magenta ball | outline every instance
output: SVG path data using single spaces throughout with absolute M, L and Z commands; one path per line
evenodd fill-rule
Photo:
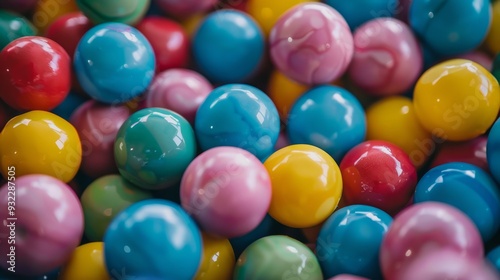
M 378 18 L 370 21 L 360 27 L 355 31 L 354 38 L 354 55 L 349 70 L 349 75 L 352 81 L 358 86 L 373 95 L 382 96 L 401 94 L 410 88 L 416 81 L 421 73 L 423 66 L 423 58 L 421 50 L 416 38 L 409 27 L 404 22 L 391 18 Z
M 396 216 L 385 237 L 381 245 L 380 258 L 381 266 L 384 277 L 388 280 L 397 279 L 400 273 L 417 258 L 430 251 L 451 250 L 473 260 L 478 260 L 482 258 L 484 251 L 481 237 L 477 229 L 470 219 L 457 209 L 451 206 L 445 204 L 434 202 L 426 202 L 413 205 L 405 209 Z
M 474 51 L 459 56 L 458 58 L 460 58 L 470 60 L 479 64 L 489 71 L 491 71 L 493 67 L 493 58 L 487 54 L 483 52 L 479 51 Z
M 183 175 L 180 192 L 181 204 L 196 220 L 203 230 L 211 234 L 228 238 L 241 236 L 255 229 L 265 217 L 270 205 L 272 188 L 269 175 L 263 164 L 252 154 L 242 149 L 234 147 L 216 147 L 203 153 L 193 160 Z
M 10 267 L 8 253 L 14 247 L 16 273 L 23 275 L 40 275 L 50 272 L 64 264 L 73 251 L 80 243 L 84 228 L 83 219 L 83 212 L 78 197 L 68 185 L 58 179 L 45 175 L 28 175 L 17 178 L 9 184 L 4 184 L 0 189 L 0 205 L 5 208 L 0 211 L 0 220 L 5 226 L 0 227 L 0 252 L 0 267 L 6 269 Z M 14 201 L 8 197 L 13 197 L 13 188 L 15 194 L 15 209 L 7 211 L 8 202 Z M 14 236 L 9 240 L 15 240 L 8 243 L 6 236 Z M 8 220 L 15 217 L 17 220 Z
M 160 9 L 162 9 L 165 13 L 179 17 L 179 16 L 184 17 L 207 11 L 213 8 L 218 8 L 217 6 L 218 0 L 156 0 L 156 3 Z
M 38 0 L 0 0 L 0 9 L 12 10 L 13 11 L 20 13 L 25 13 L 33 10 Z
M 271 58 L 275 66 L 284 74 L 295 81 L 305 84 L 313 85 L 333 82 L 344 74 L 353 56 L 353 38 L 349 27 L 342 15 L 330 6 L 322 3 L 303 3 L 295 6 L 281 16 L 271 31 L 269 41 Z
M 213 87 L 205 77 L 195 71 L 184 69 L 171 69 L 160 73 L 155 77 L 145 97 L 144 105 L 147 107 L 158 107 L 168 109 L 176 112 L 184 117 L 193 125 L 196 113 L 201 104 L 205 100 L 207 95 L 213 90 Z
M 361 277 L 353 275 L 345 274 L 341 274 L 328 279 L 329 280 L 370 280 L 367 278 Z
M 88 177 L 97 178 L 106 175 L 118 173 L 114 157 L 114 144 L 117 133 L 121 126 L 127 119 L 130 115 L 129 109 L 124 105 L 115 106 L 111 105 L 103 104 L 93 100 L 89 100 L 80 106 L 72 115 L 70 121 L 78 132 L 82 146 L 82 158 L 81 169 Z

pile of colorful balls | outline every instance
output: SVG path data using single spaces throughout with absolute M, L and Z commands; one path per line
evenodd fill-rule
M 324 279 L 347 280 L 377 279 L 398 280 L 500 280 L 500 52 L 500 1 L 467 0 L 0 0 L 0 175 L 0 279 L 125 280 L 319 280 Z

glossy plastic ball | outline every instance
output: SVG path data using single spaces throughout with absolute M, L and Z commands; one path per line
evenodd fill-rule
M 356 5 L 352 5 L 350 2 L 341 0 L 324 0 L 323 2 L 331 6 L 339 12 L 345 19 L 352 31 L 354 31 L 363 24 L 377 18 L 390 18 L 396 15 L 396 14 L 400 8 L 397 0 L 357 0 Z
M 473 139 L 487 131 L 496 119 L 500 108 L 500 88 L 498 82 L 490 72 L 478 64 L 469 60 L 455 59 L 435 65 L 424 73 L 419 79 L 415 88 L 413 98 L 416 114 L 424 128 L 440 138 L 455 141 L 463 141 Z
M 80 11 L 75 0 L 38 0 L 35 6 L 34 10 L 32 14 L 32 22 L 41 34 L 45 34 L 46 30 L 51 24 L 59 18 L 67 14 Z
M 440 145 L 429 167 L 430 169 L 446 163 L 457 162 L 462 162 L 472 164 L 489 172 L 489 168 L 487 158 L 487 148 L 488 138 L 485 134 L 471 140 L 458 142 L 446 142 Z M 491 149 L 495 149 L 492 146 Z
M 224 239 L 211 236 L 205 233 L 202 233 L 203 247 L 203 256 L 201 264 L 196 276 L 194 280 L 210 280 L 231 279 L 236 261 L 232 246 L 228 239 Z
M 368 278 L 356 276 L 356 275 L 345 274 L 341 274 L 330 278 L 327 280 L 369 280 Z
M 479 64 L 489 71 L 493 70 L 492 69 L 493 63 L 493 59 L 489 54 L 482 51 L 471 51 L 473 52 L 466 53 L 459 56 L 457 57 L 460 58 L 470 60 L 475 62 Z
M 244 149 L 252 153 L 261 160 L 265 160 L 273 151 L 275 145 L 280 131 L 280 120 L 278 112 L 271 100 L 264 92 L 250 85 L 238 84 L 228 84 L 214 89 L 206 98 L 204 102 L 200 105 L 196 114 L 195 123 L 195 129 L 198 142 L 203 151 L 220 146 L 232 146 Z
M 490 28 L 487 36 L 485 41 L 486 45 L 491 52 L 491 53 L 495 54 L 500 52 L 500 2 L 496 1 L 493 1 L 492 6 L 492 19 Z
M 309 88 L 308 86 L 299 83 L 289 78 L 278 70 L 274 70 L 270 76 L 268 85 L 267 92 L 269 96 L 275 105 L 279 113 L 280 117 L 282 121 L 286 122 L 289 112 L 298 98 L 304 94 Z
M 276 232 L 276 229 L 282 226 L 274 220 L 271 216 L 267 214 L 261 222 L 255 229 L 248 233 L 242 236 L 229 239 L 237 259 L 245 249 L 254 242 L 261 238 L 271 235 Z
M 382 241 L 392 222 L 392 217 L 380 209 L 364 205 L 351 205 L 338 210 L 331 215 L 322 227 L 317 240 L 315 253 L 318 258 L 325 277 L 331 277 L 342 274 L 351 274 L 366 277 L 370 279 L 377 279 L 381 277 L 381 273 L 379 263 L 379 252 Z
M 412 86 L 420 76 L 423 66 L 423 59 L 421 50 L 416 37 L 413 34 L 411 30 L 404 22 L 391 18 L 380 18 L 368 22 L 358 28 L 354 34 L 354 53 L 352 61 L 349 68 L 349 76 L 355 84 L 370 94 L 378 96 L 382 96 L 402 94 Z
M 234 10 L 220 10 L 211 13 L 203 19 L 193 36 L 192 43 L 192 49 L 193 59 L 199 71 L 210 80 L 215 83 L 240 83 L 249 79 L 259 68 L 264 55 L 265 45 L 264 36 L 259 26 L 248 14 Z
M 324 85 L 310 89 L 299 98 L 294 104 L 288 117 L 287 129 L 289 138 L 292 144 L 308 144 L 316 146 L 324 150 L 333 157 L 336 161 L 340 162 L 345 153 L 358 144 L 365 140 L 366 132 L 366 122 L 365 113 L 362 106 L 356 97 L 348 91 L 340 87 L 328 85 Z
M 68 121 L 70 121 L 71 116 L 78 107 L 79 107 L 89 99 L 75 92 L 70 92 L 63 102 L 58 106 L 52 110 L 51 111 L 51 112 Z
M 152 198 L 152 194 L 132 184 L 119 175 L 114 174 L 101 177 L 92 182 L 86 187 L 81 196 L 81 203 L 83 210 L 85 222 L 85 227 L 84 232 L 87 239 L 91 241 L 102 241 L 106 230 L 113 219 L 122 211 L 134 203 Z
M 252 154 L 242 149 L 234 147 L 216 147 L 205 152 L 194 159 L 184 173 L 181 183 L 180 195 L 182 205 L 194 218 L 206 233 L 229 238 L 241 236 L 248 233 L 257 227 L 265 217 L 271 201 L 271 182 L 268 172 L 261 162 Z
M 313 2 L 296 5 L 281 16 L 272 29 L 269 38 L 270 52 L 271 58 L 276 68 L 289 77 L 298 82 L 312 85 L 332 82 L 344 74 L 353 56 L 353 38 L 348 25 L 340 13 L 326 4 Z
M 104 251 L 106 267 L 109 274 L 124 271 L 128 277 L 136 277 L 133 279 L 192 279 L 196 274 L 202 259 L 203 246 L 201 234 L 195 223 L 179 205 L 166 200 L 154 199 L 136 203 L 130 206 L 117 215 L 108 228 L 104 237 Z
M 500 120 L 497 119 L 491 129 L 487 137 L 488 137 L 486 147 L 486 157 L 489 169 L 491 174 L 498 183 L 500 183 Z
M 338 205 L 342 192 L 342 177 L 338 166 L 334 159 L 321 149 L 310 145 L 290 145 L 272 154 L 264 163 L 270 175 L 272 187 L 272 198 L 269 213 L 275 220 L 286 226 L 297 228 L 311 227 L 324 221 L 331 215 Z
M 490 1 L 465 0 L 458 3 L 453 1 L 445 0 L 432 1 L 426 0 L 412 2 L 409 12 L 409 24 L 417 35 L 432 49 L 439 54 L 448 56 L 460 54 L 468 52 L 480 46 L 486 37 L 488 33 L 492 17 Z M 453 24 L 449 23 L 453 20 Z
M 415 191 L 414 201 L 417 203 L 433 201 L 445 203 L 453 206 L 465 213 L 474 223 L 478 229 L 484 241 L 489 241 L 498 231 L 500 227 L 500 221 L 498 218 L 500 215 L 500 192 L 497 185 L 487 172 L 476 166 L 471 164 L 457 162 L 453 162 L 437 166 L 426 173 L 419 181 Z
M 233 279 L 238 280 L 260 279 L 264 280 L 279 279 L 306 279 L 317 280 L 324 279 L 317 259 L 313 252 L 304 244 L 288 236 L 272 235 L 260 239 L 251 244 L 242 254 L 237 261 L 234 272 Z
M 150 0 L 109 0 L 105 1 L 93 0 L 75 0 L 79 8 L 94 24 L 99 24 L 107 22 L 116 22 L 133 25 L 139 22 L 147 12 L 150 4 Z
M 196 156 L 197 148 L 194 132 L 188 121 L 178 114 L 170 110 L 159 108 L 148 108 L 139 111 L 130 116 L 121 127 L 117 134 L 114 149 L 115 160 L 120 173 L 123 177 L 141 188 L 156 190 L 170 187 L 179 183 L 186 168 Z
M 59 44 L 64 48 L 71 58 L 73 58 L 76 49 L 81 39 L 93 26 L 87 17 L 80 12 L 73 12 L 62 16 L 56 19 L 53 23 L 49 25 L 45 33 L 45 37 L 53 40 Z
M 488 252 L 487 256 L 486 256 L 491 265 L 493 265 L 499 274 L 500 272 L 500 246 L 495 247 L 495 248 Z
M 190 43 L 187 33 L 181 25 L 175 21 L 159 17 L 147 17 L 138 23 L 136 27 L 147 39 L 151 44 L 155 54 L 156 60 L 156 71 L 161 72 L 169 69 L 183 67 L 187 66 L 190 52 Z
M 409 98 L 401 96 L 390 97 L 384 98 L 370 105 L 366 111 L 367 127 L 367 140 L 381 140 L 389 142 L 398 146 L 403 149 L 410 158 L 415 167 L 421 167 L 435 151 L 438 144 L 441 143 L 439 139 L 435 139 L 420 123 L 416 115 L 412 100 Z
M 147 107 L 158 107 L 168 109 L 177 112 L 194 125 L 195 118 L 197 110 L 204 101 L 213 88 L 207 79 L 200 74 L 192 70 L 176 68 L 164 71 L 156 75 L 144 98 L 144 105 Z
M 57 43 L 47 38 L 36 36 L 27 36 L 15 40 L 8 44 L 0 53 L 0 86 L 2 90 L 0 94 L 0 98 L 6 103 L 13 108 L 21 111 L 38 110 L 45 110 L 49 111 L 61 104 L 68 94 L 71 88 L 71 59 L 65 50 Z
M 15 40 L 22 37 L 27 36 L 35 36 L 37 32 L 36 28 L 33 25 L 28 19 L 21 15 L 7 10 L 0 10 L 0 50 L 1 50 L 10 43 Z
M 108 280 L 112 277 L 108 273 L 104 261 L 104 246 L 102 242 L 90 242 L 92 243 L 87 243 L 76 248 L 68 260 L 62 268 L 58 279 L 63 280 L 86 280 L 90 279 L 97 280 Z M 116 278 L 116 275 L 112 276 Z
M 19 174 L 17 166 L 11 164 L 10 171 L 10 176 L 14 178 L 0 188 L 0 202 L 5 208 L 0 213 L 0 219 L 3 223 L 0 233 L 4 237 L 0 247 L 1 251 L 6 253 L 0 255 L 0 267 L 6 269 L 12 265 L 8 262 L 11 258 L 6 254 L 12 254 L 12 247 L 14 247 L 14 265 L 17 274 L 35 276 L 47 273 L 63 265 L 68 259 L 75 248 L 79 245 L 83 232 L 83 213 L 77 197 L 71 188 L 63 182 L 51 176 L 34 174 L 23 176 Z M 11 242 L 6 241 L 8 236 L 12 237 Z M 8 203 L 14 201 L 15 205 Z
M 157 6 L 166 13 L 178 17 L 186 17 L 192 15 L 205 12 L 213 8 L 217 8 L 218 0 L 181 0 L 183 1 L 177 0 L 152 0 L 156 2 Z
M 126 102 L 136 97 L 144 92 L 152 81 L 155 71 L 155 55 L 150 43 L 136 28 L 120 23 L 104 23 L 94 27 L 83 36 L 75 52 L 74 61 L 75 72 L 79 82 L 86 93 L 97 101 L 115 104 Z
M 130 114 L 129 110 L 125 105 L 113 106 L 97 102 L 94 100 L 89 100 L 76 109 L 72 115 L 70 121 L 77 130 L 81 140 L 82 148 L 82 156 L 81 171 L 93 178 L 97 178 L 101 176 L 116 173 L 118 172 L 114 156 L 114 145 L 116 136 L 123 123 L 129 118 Z
M 5 179 L 8 177 L 8 170 L 9 166 L 15 166 L 17 176 L 21 176 L 29 174 L 45 174 L 59 179 L 65 182 L 71 181 L 75 176 L 80 166 L 82 157 L 82 151 L 80 139 L 77 131 L 69 122 L 52 113 L 44 111 L 31 111 L 12 118 L 5 126 L 0 136 L 0 149 L 2 173 Z
M 402 279 L 400 273 L 406 269 L 414 260 L 423 255 L 430 252 L 436 252 L 442 250 L 452 250 L 452 251 L 474 260 L 482 259 L 484 252 L 481 237 L 477 229 L 473 223 L 468 217 L 455 207 L 446 204 L 435 202 L 425 202 L 408 207 L 397 215 L 394 220 L 382 242 L 380 257 L 381 266 L 384 278 L 389 280 L 394 279 Z

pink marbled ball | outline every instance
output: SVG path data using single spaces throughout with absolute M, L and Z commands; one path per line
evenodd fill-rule
M 255 229 L 264 218 L 270 206 L 272 189 L 269 175 L 263 164 L 252 154 L 242 149 L 234 147 L 217 147 L 206 151 L 193 160 L 184 173 L 181 183 L 180 194 L 182 207 L 191 214 L 205 232 L 219 236 L 230 238 L 241 236 Z
M 341 14 L 331 7 L 322 3 L 303 3 L 292 8 L 282 15 L 272 29 L 269 38 L 271 58 L 274 64 L 283 74 L 300 83 L 311 85 L 333 82 L 344 74 L 353 56 L 353 39 L 352 34 L 347 23 Z
M 130 115 L 129 109 L 124 105 L 112 106 L 114 105 L 103 104 L 93 100 L 89 100 L 76 109 L 71 117 L 70 121 L 78 132 L 82 146 L 82 157 L 81 170 L 87 175 L 93 178 L 97 178 L 109 174 L 114 174 L 118 172 L 115 162 L 114 153 L 114 144 L 117 133 L 120 128 Z
M 15 258 L 16 274 L 33 276 L 47 273 L 63 265 L 74 250 L 80 243 L 84 228 L 83 211 L 78 198 L 72 189 L 65 183 L 55 178 L 45 175 L 28 175 L 17 178 L 11 182 L 15 183 L 15 208 L 13 217 L 7 214 L 8 202 L 14 200 L 7 198 L 12 196 L 6 183 L 0 189 L 0 204 L 3 208 L 0 212 L 0 220 L 3 224 L 0 228 L 0 267 L 7 269 L 9 265 L 6 253 L 10 251 L 10 246 L 15 246 Z M 15 221 L 15 244 L 8 243 L 8 237 L 10 233 L 10 229 L 4 225 L 11 223 Z M 14 221 L 6 220 L 12 217 L 18 218 Z
M 446 204 L 435 202 L 426 202 L 413 205 L 400 212 L 395 218 L 382 242 L 380 254 L 380 261 L 383 274 L 386 280 L 402 279 L 397 277 L 416 259 L 430 252 L 442 250 L 451 250 L 459 254 L 472 260 L 479 260 L 483 258 L 484 251 L 481 236 L 472 221 L 459 210 Z
M 155 77 L 148 91 L 145 96 L 144 107 L 158 107 L 168 109 L 176 112 L 188 120 L 193 125 L 196 113 L 201 104 L 205 100 L 207 95 L 213 90 L 213 87 L 205 77 L 195 71 L 184 69 L 171 69 L 160 73 Z
M 355 84 L 369 93 L 379 96 L 402 94 L 412 86 L 420 76 L 423 66 L 423 56 L 420 47 L 416 38 L 409 27 L 403 22 L 399 20 L 391 18 L 381 18 L 372 20 L 361 26 L 357 29 L 354 35 L 354 55 L 349 70 L 349 75 L 351 79 Z

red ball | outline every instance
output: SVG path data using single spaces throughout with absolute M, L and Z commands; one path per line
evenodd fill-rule
M 489 171 L 488 164 L 486 155 L 486 151 L 488 136 L 481 136 L 479 137 L 468 141 L 460 142 L 446 142 L 442 144 L 439 148 L 435 157 L 431 164 L 430 168 L 447 163 L 454 162 L 463 162 L 475 165 L 481 168 L 486 171 Z
M 347 153 L 341 162 L 340 167 L 344 184 L 343 193 L 343 197 L 348 205 L 357 204 L 363 204 L 373 206 L 383 210 L 391 214 L 395 214 L 407 204 L 411 197 L 415 189 L 417 182 L 417 172 L 409 157 L 402 149 L 395 145 L 385 141 L 366 141 L 356 146 Z
M 57 43 L 50 39 L 37 36 L 26 36 L 13 41 L 4 48 L 0 53 L 0 98 L 12 108 L 23 111 L 36 110 L 43 110 L 50 111 L 62 103 L 68 94 L 71 88 L 71 60 L 67 52 Z
M 64 15 L 60 17 L 51 24 L 46 31 L 45 36 L 46 37 L 53 40 L 59 44 L 64 48 L 71 58 L 74 56 L 74 53 L 80 40 L 86 32 L 92 28 L 93 24 L 89 20 L 83 13 L 79 12 L 75 12 Z
M 189 57 L 189 38 L 186 32 L 181 25 L 174 21 L 168 19 L 152 16 L 142 20 L 136 27 L 148 40 L 152 44 L 156 59 L 156 73 L 169 69 L 174 68 L 182 68 L 187 65 Z

